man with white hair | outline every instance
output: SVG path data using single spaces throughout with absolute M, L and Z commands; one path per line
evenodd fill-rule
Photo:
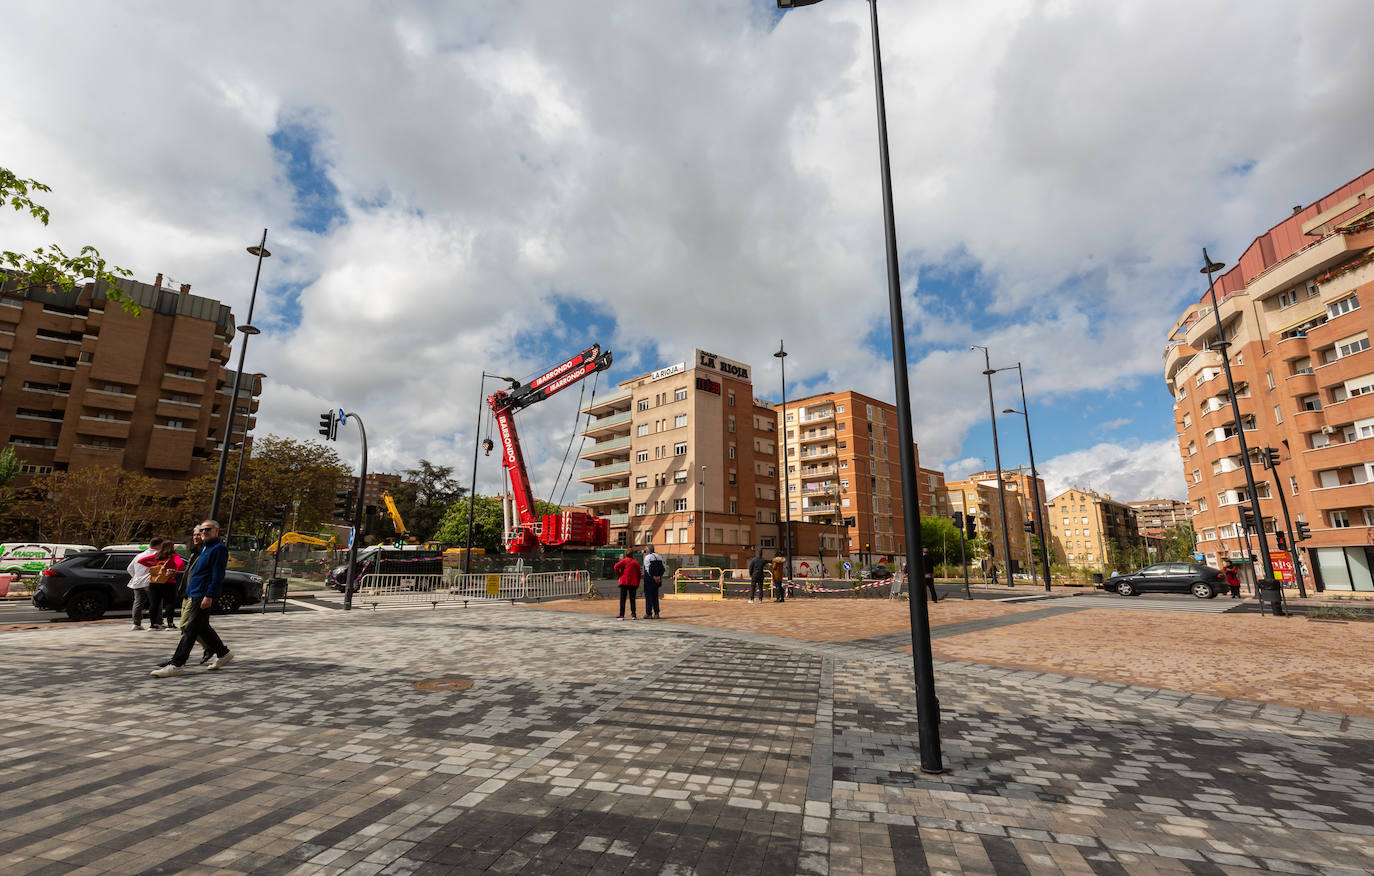
M 157 677 L 169 677 L 181 674 L 195 642 L 199 638 L 203 640 L 206 649 L 216 657 L 209 667 L 211 671 L 221 669 L 233 659 L 233 652 L 226 646 L 210 625 L 209 614 L 221 590 L 228 559 L 228 548 L 219 538 L 220 527 L 216 521 L 207 520 L 197 529 L 203 538 L 202 550 L 187 575 L 185 611 L 190 615 L 185 621 L 177 648 L 170 662 L 151 671 L 150 675 Z

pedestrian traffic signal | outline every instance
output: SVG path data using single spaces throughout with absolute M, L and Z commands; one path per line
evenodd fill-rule
M 1035 522 L 1032 520 L 1027 520 L 1024 524 L 1024 529 L 1027 533 L 1034 534 L 1036 533 Z
M 970 540 L 976 536 L 976 520 L 971 514 L 965 519 L 966 533 L 967 536 Z
M 335 512 L 335 516 L 344 519 L 349 519 L 351 515 L 351 509 L 354 503 L 353 495 L 353 491 L 349 490 L 336 492 L 336 499 L 334 503 Z
M 1265 469 L 1276 469 L 1279 463 L 1280 457 L 1278 449 L 1271 447 L 1266 447 L 1262 449 L 1263 458 L 1262 461 Z
M 331 410 L 320 415 L 320 426 L 317 432 L 328 440 L 336 440 L 337 434 L 337 421 L 335 412 Z
M 963 529 L 963 515 L 962 511 L 954 511 L 952 514 L 952 521 L 954 526 L 958 529 Z
M 1305 521 L 1298 520 L 1294 525 L 1295 531 L 1295 536 L 1298 541 L 1306 540 L 1312 538 L 1309 524 Z
M 1257 519 L 1253 511 L 1245 508 L 1240 509 L 1241 521 L 1243 528 L 1249 531 L 1258 532 Z
M 1287 541 L 1285 532 L 1278 530 L 1275 532 L 1276 544 L 1279 550 L 1287 550 Z

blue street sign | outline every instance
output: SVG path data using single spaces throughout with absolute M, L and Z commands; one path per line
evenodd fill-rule
M 843 567 L 846 571 L 850 571 L 852 567 L 850 561 L 846 561 L 843 563 Z
M 347 417 L 345 412 L 341 407 L 338 411 L 338 421 L 340 425 L 346 424 Z
M 348 541 L 348 545 L 350 549 L 353 545 L 355 529 L 352 527 L 350 527 Z

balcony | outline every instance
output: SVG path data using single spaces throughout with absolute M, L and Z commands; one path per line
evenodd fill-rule
M 1374 372 L 1374 347 L 1345 356 L 1332 362 L 1319 366 L 1315 372 L 1317 384 L 1324 388 L 1329 388 L 1343 383 L 1349 380 Z
M 609 521 L 610 526 L 623 526 L 628 525 L 629 516 L 628 513 L 610 513 L 602 516 Z
M 127 420 L 116 420 L 104 419 L 86 416 L 80 416 L 76 426 L 76 432 L 81 435 L 126 439 L 129 435 L 131 423 Z
M 1338 232 L 1329 235 L 1276 263 L 1249 280 L 1249 290 L 1251 297 L 1257 302 L 1294 285 L 1304 278 L 1333 267 L 1349 259 L 1352 253 L 1372 246 L 1370 231 L 1348 235 Z
M 613 430 L 627 432 L 632 419 L 632 413 L 626 410 L 619 412 L 600 416 L 587 425 L 583 431 L 584 436 L 598 436 Z M 616 430 L 617 425 L 622 428 Z
M 599 441 L 582 451 L 579 456 L 580 459 L 595 459 L 618 453 L 627 453 L 631 445 L 631 437 L 626 435 L 620 437 Z
M 133 412 L 136 400 L 136 395 L 125 393 L 108 392 L 103 390 L 90 389 L 88 393 L 89 398 L 87 402 L 90 406 L 123 412 Z
M 801 512 L 804 517 L 819 515 L 830 515 L 836 513 L 838 506 L 831 504 L 820 505 L 814 504 L 802 506 Z
M 830 459 L 836 457 L 836 450 L 832 447 L 822 447 L 814 450 L 808 453 L 803 453 L 799 455 L 798 459 L 803 460 L 809 460 Z
M 627 479 L 630 471 L 630 464 L 627 460 L 594 467 L 585 471 L 577 478 L 584 483 L 597 483 L 601 482 Z
M 1308 495 L 1313 503 L 1320 509 L 1327 510 L 1350 509 L 1350 517 L 1353 524 L 1361 512 L 1358 509 L 1369 506 L 1371 494 L 1374 494 L 1374 485 L 1367 481 L 1362 483 L 1349 483 L 1338 486 L 1313 488 L 1308 491 Z
M 822 495 L 833 495 L 839 492 L 839 488 L 837 484 L 827 484 L 821 485 L 803 485 L 800 494 L 804 497 Z
M 1311 370 L 1292 375 L 1285 379 L 1284 390 L 1292 397 L 1317 393 L 1318 386 L 1317 379 Z
M 817 478 L 833 476 L 838 473 L 838 469 L 832 465 L 821 465 L 823 466 L 803 467 L 800 472 L 800 477 L 804 479 L 809 478 Z
M 799 423 L 803 424 L 830 421 L 835 418 L 835 411 L 833 406 L 820 411 L 815 411 L 809 412 L 806 416 L 799 418 Z
M 607 504 L 623 504 L 629 500 L 629 487 L 621 487 L 581 494 L 577 497 L 576 504 L 589 507 Z
M 632 400 L 632 391 L 628 389 L 621 389 L 597 398 L 586 406 L 582 408 L 581 413 L 595 415 L 600 417 L 619 412 L 628 411 Z
M 1292 416 L 1292 427 L 1297 431 L 1304 434 L 1320 430 L 1322 426 L 1326 424 L 1326 416 L 1322 410 L 1304 410 L 1299 411 Z
M 1302 454 L 1303 467 L 1310 471 L 1338 468 L 1360 465 L 1374 459 L 1374 439 L 1367 438 L 1351 442 L 1330 444 L 1325 447 L 1306 450 Z
M 829 440 L 835 438 L 836 434 L 835 430 L 829 428 L 809 430 L 803 434 L 799 429 L 797 441 L 801 444 L 805 444 L 823 440 Z

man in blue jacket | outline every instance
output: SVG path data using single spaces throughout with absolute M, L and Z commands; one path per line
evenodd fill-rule
M 178 645 L 170 662 L 151 671 L 150 675 L 157 677 L 169 677 L 181 674 L 197 637 L 201 638 L 207 650 L 216 656 L 208 669 L 217 670 L 228 664 L 234 656 L 210 625 L 209 614 L 216 598 L 220 593 L 228 559 L 228 548 L 219 538 L 220 527 L 216 521 L 207 520 L 197 530 L 203 537 L 202 550 L 187 574 L 185 606 L 190 615 L 184 624 Z

